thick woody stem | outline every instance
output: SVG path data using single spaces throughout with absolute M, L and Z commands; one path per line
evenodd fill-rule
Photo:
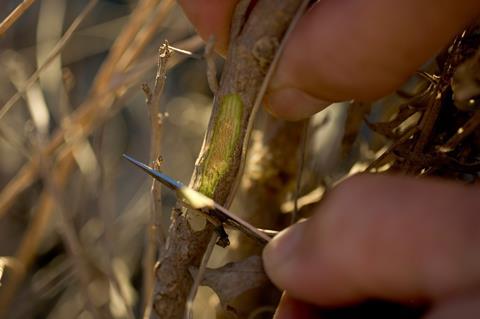
M 229 51 L 222 75 L 220 86 L 216 93 L 209 125 L 191 182 L 192 187 L 205 193 L 221 204 L 229 205 L 233 195 L 244 159 L 246 140 L 248 138 L 252 120 L 256 110 L 254 106 L 262 84 L 284 35 L 301 4 L 302 0 L 278 1 L 259 0 L 251 11 L 247 20 L 245 17 L 250 1 L 240 1 L 233 17 Z M 177 209 L 172 215 L 172 222 L 164 250 L 156 271 L 157 283 L 154 301 L 155 313 L 161 318 L 182 318 L 188 294 L 193 282 L 188 270 L 191 265 L 198 266 L 213 232 L 213 226 L 208 223 L 202 231 L 193 231 L 185 215 Z

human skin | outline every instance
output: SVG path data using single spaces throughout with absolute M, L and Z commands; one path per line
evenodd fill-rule
M 402 302 L 411 300 L 433 304 L 427 319 L 450 318 L 480 318 L 480 231 L 480 190 L 478 186 L 467 187 L 456 183 L 427 179 L 413 179 L 409 177 L 360 175 L 347 180 L 333 190 L 311 219 L 286 229 L 264 249 L 264 262 L 267 273 L 275 284 L 285 292 L 275 318 L 313 318 L 311 307 L 342 306 L 373 298 Z M 354 99 L 373 100 L 394 91 L 425 62 L 445 47 L 458 32 L 480 15 L 480 0 L 323 0 L 314 4 L 298 24 L 288 40 L 269 88 L 267 99 L 269 111 L 285 119 L 298 120 L 316 113 L 334 101 Z M 226 52 L 229 24 L 237 0 L 178 0 L 203 38 L 216 35 L 218 52 Z
M 282 301 L 278 318 L 300 318 L 290 314 L 301 310 L 308 313 L 306 303 L 321 306 L 340 306 L 353 304 L 372 299 L 382 299 L 402 303 L 415 302 L 432 304 L 439 307 L 446 307 L 460 297 L 480 296 L 480 254 L 476 253 L 480 240 L 480 189 L 432 179 L 414 179 L 409 177 L 365 174 L 353 177 L 339 184 L 322 202 L 313 217 L 305 222 L 298 223 L 279 234 L 266 248 L 263 255 L 267 273 L 274 283 L 289 294 Z M 480 318 L 480 299 L 476 299 L 476 308 L 471 309 L 478 315 L 470 317 L 456 315 L 450 318 Z
M 480 14 L 480 1 L 476 0 L 331 0 L 317 1 L 299 22 L 289 38 L 270 85 L 268 97 L 270 111 L 281 117 L 294 120 L 309 116 L 319 111 L 331 102 L 350 99 L 369 100 L 377 98 L 392 92 L 417 70 L 420 66 L 441 49 L 465 26 Z M 217 40 L 217 47 L 220 52 L 226 52 L 230 20 L 237 0 L 179 0 L 187 15 L 196 27 L 200 35 L 206 38 L 213 34 Z

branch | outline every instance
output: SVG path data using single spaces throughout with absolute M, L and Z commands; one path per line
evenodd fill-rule
M 3 36 L 6 31 L 24 14 L 30 7 L 35 1 L 36 0 L 25 0 L 17 6 L 0 24 L 0 37 Z
M 234 193 L 246 153 L 246 148 L 254 116 L 266 87 L 265 78 L 274 72 L 269 67 L 275 56 L 284 35 L 301 4 L 308 2 L 299 0 L 281 1 L 260 0 L 252 10 L 248 19 L 244 24 L 246 11 L 250 1 L 240 1 L 233 17 L 228 58 L 225 64 L 219 89 L 216 94 L 207 133 L 191 181 L 191 186 L 223 205 L 229 205 Z M 202 217 L 194 219 L 176 209 L 172 215 L 172 222 L 164 252 L 156 270 L 157 282 L 154 308 L 159 318 L 182 318 L 186 301 L 193 281 L 187 268 L 192 265 L 198 266 L 213 231 L 213 224 L 202 225 Z

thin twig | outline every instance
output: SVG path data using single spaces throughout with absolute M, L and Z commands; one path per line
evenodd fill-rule
M 466 34 L 465 30 L 461 35 L 456 38 L 450 49 L 450 53 L 443 67 L 442 73 L 437 82 L 435 88 L 435 90 L 431 96 L 427 110 L 424 113 L 421 119 L 420 126 L 421 128 L 419 137 L 415 144 L 413 151 L 416 156 L 419 156 L 424 149 L 428 142 L 439 114 L 444 94 L 450 85 L 451 78 L 455 69 L 453 61 L 460 49 L 462 41 Z
M 48 130 L 50 119 L 50 115 L 45 100 L 44 95 L 39 85 L 35 83 L 29 88 L 24 90 L 25 84 L 28 77 L 28 72 L 29 64 L 26 60 L 25 57 L 15 52 L 7 52 L 5 58 L 4 67 L 10 81 L 18 92 L 22 91 L 25 93 L 23 96 L 27 106 L 34 128 L 45 138 Z
M 400 145 L 404 143 L 420 130 L 418 126 L 416 125 L 410 128 L 403 134 L 382 153 L 379 157 L 369 164 L 367 168 L 363 171 L 365 172 L 369 172 L 374 168 L 383 160 L 389 155 Z
M 211 256 L 216 243 L 219 237 L 217 232 L 213 232 L 204 254 L 202 258 L 201 262 L 195 276 L 194 281 L 187 299 L 185 313 L 185 319 L 193 319 L 193 306 L 194 300 L 206 270 L 208 262 Z
M 164 240 L 164 235 L 161 228 L 162 209 L 161 192 L 161 184 L 153 179 L 151 189 L 151 205 L 150 222 L 148 226 L 147 237 L 148 237 L 146 251 L 144 255 L 143 266 L 143 283 L 144 311 L 143 318 L 149 318 L 151 313 L 154 284 L 154 267 L 156 260 L 158 250 Z M 143 86 L 146 95 L 147 104 L 150 120 L 151 137 L 150 150 L 150 161 L 155 169 L 160 170 L 161 157 L 162 119 L 161 107 L 160 103 L 166 79 L 167 64 L 172 52 L 166 40 L 163 45 L 159 49 L 158 53 L 157 70 L 153 92 L 151 92 L 147 84 Z
M 22 96 L 38 79 L 41 72 L 49 66 L 62 51 L 71 38 L 74 33 L 84 20 L 93 9 L 98 2 L 98 0 L 90 0 L 88 4 L 84 8 L 82 11 L 75 19 L 63 35 L 56 44 L 50 53 L 45 60 L 33 74 L 29 78 L 25 83 L 25 85 L 23 89 L 19 91 L 14 95 L 4 104 L 0 110 L 0 120 L 4 117 L 11 108 L 19 101 Z
M 298 204 L 298 200 L 299 200 L 302 183 L 302 178 L 305 161 L 306 146 L 308 135 L 309 120 L 304 120 L 302 124 L 302 130 L 301 143 L 298 150 L 298 167 L 297 171 L 293 203 L 294 203 L 294 208 L 292 212 L 291 217 L 290 224 L 294 224 L 297 219 L 299 209 Z
M 201 55 L 194 53 L 190 51 L 186 50 L 171 46 L 169 46 L 171 50 L 179 53 L 184 54 L 190 57 L 191 58 L 198 60 L 201 60 L 205 58 Z
M 0 24 L 0 37 L 3 36 L 8 29 L 26 12 L 35 1 L 36 0 L 23 0 L 23 2 L 18 5 Z

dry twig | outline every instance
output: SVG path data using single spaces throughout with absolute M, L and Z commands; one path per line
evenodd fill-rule
M 24 0 L 0 23 L 0 37 L 3 36 L 8 29 L 26 12 L 35 1 L 36 0 Z
M 449 50 L 451 52 L 444 64 L 442 73 L 435 88 L 435 92 L 431 96 L 427 109 L 424 113 L 421 120 L 420 125 L 421 128 L 419 137 L 414 146 L 413 152 L 418 155 L 423 151 L 431 135 L 437 118 L 439 114 L 442 100 L 447 89 L 449 88 L 451 79 L 455 69 L 454 61 L 458 56 L 462 40 L 467 32 L 464 32 L 455 39 Z
M 294 208 L 291 215 L 290 224 L 294 224 L 297 219 L 299 209 L 298 200 L 299 200 L 302 183 L 302 178 L 304 167 L 306 148 L 307 137 L 308 135 L 309 120 L 305 120 L 301 122 L 302 129 L 300 146 L 298 150 L 298 168 L 296 174 L 296 179 L 293 203 L 294 203 Z
M 372 162 L 371 162 L 365 170 L 365 172 L 369 172 L 373 169 L 378 168 L 382 163 L 385 158 L 393 153 L 396 148 L 401 145 L 407 141 L 418 132 L 419 128 L 417 127 L 413 127 L 411 128 L 405 132 L 377 158 Z
M 159 248 L 164 241 L 164 235 L 161 228 L 161 210 L 162 206 L 161 197 L 161 184 L 157 181 L 153 179 L 151 189 L 151 215 L 147 233 L 148 240 L 143 262 L 143 284 L 144 306 L 144 313 L 143 318 L 150 318 L 154 284 L 154 268 Z M 143 89 L 146 95 L 146 101 L 150 118 L 151 139 L 150 148 L 150 160 L 156 170 L 160 170 L 161 158 L 162 116 L 160 102 L 166 79 L 167 63 L 172 51 L 170 50 L 167 40 L 160 48 L 158 54 L 157 69 L 153 93 L 149 88 L 147 84 L 144 84 Z
M 472 117 L 458 130 L 456 134 L 449 139 L 446 144 L 440 148 L 450 151 L 455 149 L 462 141 L 476 130 L 480 125 L 480 111 L 476 111 Z

